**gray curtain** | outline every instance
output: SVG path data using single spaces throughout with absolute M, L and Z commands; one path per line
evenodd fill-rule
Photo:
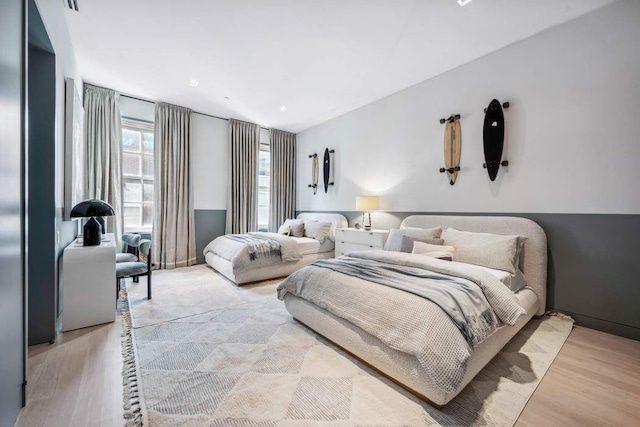
M 237 120 L 229 119 L 229 170 L 226 225 L 226 234 L 233 234 L 244 233 L 257 230 L 258 220 L 258 190 L 257 186 L 258 178 L 259 134 L 260 129 L 258 125 Z
M 191 134 L 190 127 L 191 109 L 158 102 L 155 113 L 155 145 L 154 149 L 155 165 L 154 217 L 152 238 L 153 242 L 153 262 L 157 268 L 170 269 L 192 265 L 196 263 L 195 237 L 191 164 Z
M 84 126 L 86 150 L 86 184 L 85 193 L 88 197 L 102 200 L 108 203 L 114 208 L 116 216 L 106 217 L 106 230 L 115 234 L 118 248 L 120 247 L 123 225 L 122 192 L 122 136 L 121 117 L 118 102 L 118 95 L 115 91 L 90 85 L 84 83 Z
M 272 232 L 276 232 L 280 225 L 288 218 L 294 218 L 295 214 L 296 176 L 295 168 L 296 158 L 295 151 L 296 139 L 296 135 L 291 133 L 275 129 L 270 130 L 270 163 L 271 167 L 270 176 L 270 205 L 269 228 Z

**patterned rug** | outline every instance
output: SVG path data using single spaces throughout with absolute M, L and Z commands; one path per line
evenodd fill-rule
M 201 266 L 154 272 L 154 295 L 151 301 L 146 300 L 146 283 L 130 284 L 128 300 L 132 325 L 133 345 L 138 378 L 133 390 L 138 392 L 144 426 L 256 426 L 382 426 L 465 425 L 512 426 L 564 343 L 572 328 L 572 321 L 555 318 L 533 319 L 476 378 L 453 400 L 441 410 L 436 410 L 356 360 L 292 319 L 275 295 L 278 280 L 242 287 L 234 285 L 208 267 Z

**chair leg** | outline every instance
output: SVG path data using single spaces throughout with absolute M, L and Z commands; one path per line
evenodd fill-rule
M 120 278 L 116 278 L 116 300 L 120 299 L 119 298 L 120 284 Z
M 149 301 L 152 297 L 152 293 L 151 274 L 149 271 L 149 274 L 147 276 L 147 283 L 148 299 Z

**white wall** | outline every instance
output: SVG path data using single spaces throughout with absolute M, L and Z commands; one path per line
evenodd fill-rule
M 228 121 L 196 113 L 193 113 L 191 122 L 192 142 L 192 170 L 194 182 L 193 190 L 194 194 L 194 209 L 211 210 L 226 210 L 227 184 L 227 161 Z M 152 122 L 155 120 L 155 104 L 126 96 L 120 96 L 119 103 L 121 115 L 125 117 Z
M 621 1 L 550 30 L 303 132 L 297 134 L 297 210 L 355 210 L 355 196 L 381 194 L 381 209 L 391 211 L 553 213 L 640 213 L 640 191 L 636 190 L 640 179 L 640 79 L 640 1 Z M 491 182 L 482 166 L 484 160 L 482 143 L 483 109 L 493 97 L 512 103 L 506 114 L 506 144 L 504 157 L 511 165 L 501 169 L 495 182 Z M 438 120 L 455 112 L 462 115 L 462 169 L 454 187 L 438 169 L 443 166 L 443 127 Z M 336 184 L 326 195 L 322 188 L 315 197 L 307 186 L 311 181 L 311 162 L 307 155 L 316 152 L 321 156 L 325 147 L 336 148 Z
M 217 210 L 226 209 L 227 201 L 227 187 L 228 121 L 207 116 L 196 113 L 192 115 L 192 142 L 193 154 L 192 161 L 194 184 L 194 209 L 200 209 Z
M 149 122 L 154 122 L 155 118 L 155 103 L 129 97 L 121 95 L 118 100 L 121 116 Z

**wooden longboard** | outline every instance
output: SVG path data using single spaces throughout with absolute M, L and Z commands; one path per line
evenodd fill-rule
M 445 168 L 440 170 L 442 172 L 446 172 L 450 185 L 454 185 L 460 168 L 461 152 L 461 126 L 458 116 L 454 114 L 448 119 L 446 121 L 444 136 L 444 154 Z
M 318 154 L 314 154 L 309 156 L 312 160 L 312 184 L 309 185 L 309 187 L 313 188 L 314 196 L 317 192 L 318 184 L 319 169 L 318 160 Z
M 484 167 L 486 168 L 491 181 L 495 180 L 501 165 L 507 166 L 508 162 L 501 162 L 504 144 L 504 116 L 502 106 L 498 100 L 493 99 L 485 111 L 485 115 L 483 133 L 483 141 L 485 161 Z M 509 103 L 505 103 L 506 108 Z

